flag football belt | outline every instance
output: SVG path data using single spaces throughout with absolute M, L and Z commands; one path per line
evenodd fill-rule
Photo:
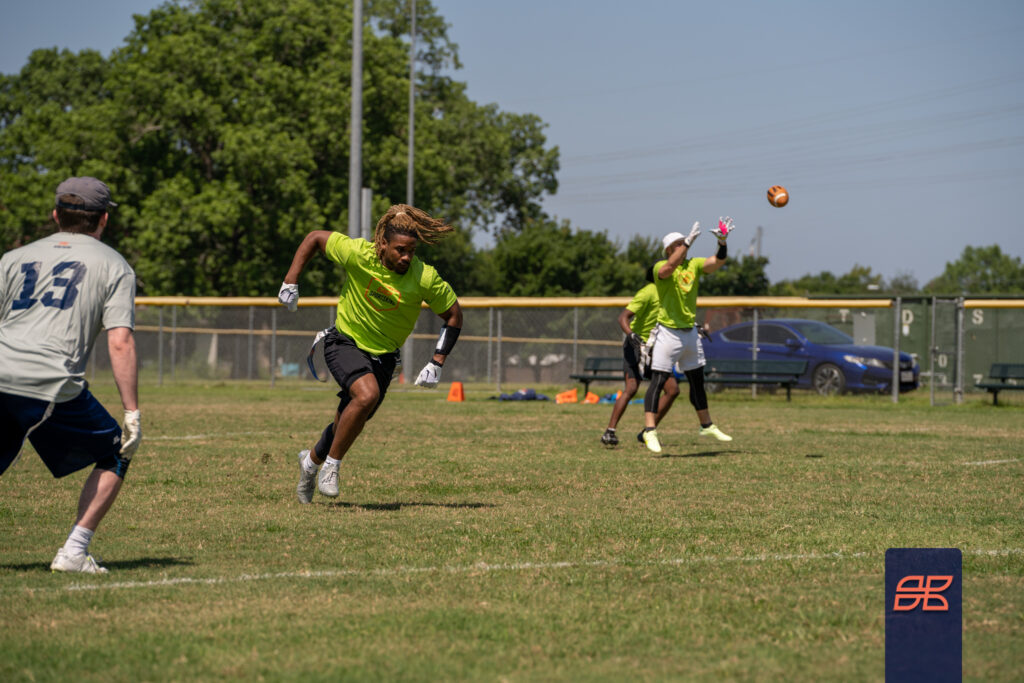
M 326 382 L 330 374 L 328 370 L 325 355 L 325 340 L 327 336 L 334 328 L 330 327 L 318 332 L 315 336 L 307 357 L 307 365 L 314 379 L 321 382 Z

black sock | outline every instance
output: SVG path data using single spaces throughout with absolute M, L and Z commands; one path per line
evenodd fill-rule
M 706 423 L 708 424 L 701 423 L 701 427 L 705 429 L 706 429 L 711 426 L 712 426 L 713 422 Z

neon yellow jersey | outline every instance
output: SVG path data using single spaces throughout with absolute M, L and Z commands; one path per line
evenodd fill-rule
M 688 329 L 694 325 L 696 317 L 698 289 L 698 281 L 703 272 L 705 258 L 699 257 L 686 260 L 675 269 L 669 278 L 663 279 L 658 278 L 658 271 L 668 260 L 661 260 L 654 265 L 655 280 L 660 302 L 660 312 L 657 322 L 667 327 L 678 329 Z
M 425 301 L 435 313 L 443 313 L 456 303 L 457 298 L 450 285 L 441 278 L 435 269 L 414 256 L 407 272 L 402 275 L 386 268 L 378 257 L 373 244 L 361 238 L 354 239 L 335 231 L 328 239 L 325 251 L 329 259 L 343 266 L 347 274 L 338 303 L 336 321 L 337 329 L 352 338 L 360 349 L 376 355 L 393 352 L 401 347 L 413 329 L 421 309 L 421 303 Z
M 654 283 L 649 283 L 637 292 L 626 308 L 635 314 L 630 323 L 630 329 L 646 342 L 650 332 L 658 321 L 658 317 L 660 313 L 660 307 L 657 289 Z

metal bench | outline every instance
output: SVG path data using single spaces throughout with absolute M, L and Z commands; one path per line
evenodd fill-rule
M 624 362 L 623 355 L 615 357 L 589 357 L 585 358 L 583 372 L 571 374 L 569 378 L 581 382 L 584 386 L 584 393 L 588 392 L 590 383 L 597 381 L 617 382 L 621 383 L 624 379 Z
M 791 389 L 806 371 L 808 362 L 804 360 L 741 359 L 743 360 L 716 360 L 708 361 L 705 367 L 705 379 L 706 383 L 743 385 L 758 384 L 768 384 L 785 386 L 787 401 L 791 401 Z
M 998 405 L 998 393 L 1003 390 L 1024 390 L 1024 364 L 1018 363 L 993 363 L 990 370 L 988 381 L 975 383 L 976 388 L 984 389 L 993 394 L 993 405 Z

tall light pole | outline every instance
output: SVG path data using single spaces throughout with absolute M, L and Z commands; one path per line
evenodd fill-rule
M 363 14 L 362 0 L 353 0 L 352 68 L 351 77 L 352 96 L 350 118 L 350 151 L 348 208 L 349 212 L 348 229 L 349 237 L 358 238 L 361 232 L 361 201 L 362 179 L 361 175 L 362 79 L 362 44 Z
M 414 170 L 414 153 L 415 131 L 414 115 L 415 93 L 416 30 L 416 0 L 411 0 L 410 58 L 409 94 L 408 115 L 408 146 L 407 190 L 406 203 L 413 206 Z
M 408 155 L 406 204 L 412 206 L 414 199 L 414 145 L 415 137 L 414 130 L 415 76 L 416 44 L 416 0 L 411 0 L 410 56 L 408 122 Z M 411 362 L 405 365 L 404 376 L 406 383 L 413 382 L 412 360 L 414 351 L 413 346 L 413 335 L 409 335 L 402 349 L 402 355 Z

